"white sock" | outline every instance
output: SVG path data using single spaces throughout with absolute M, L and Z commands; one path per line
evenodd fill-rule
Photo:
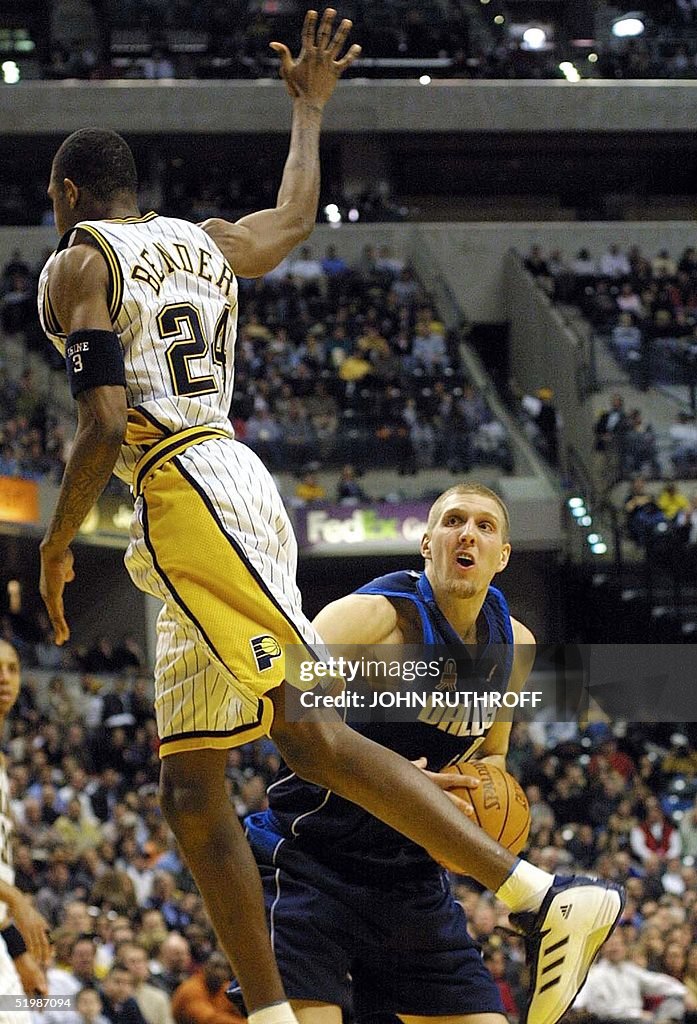
M 495 894 L 498 899 L 506 905 L 511 912 L 538 911 L 544 897 L 554 881 L 554 876 L 524 860 L 519 860 L 507 878 Z
M 289 1002 L 285 1001 L 280 1003 L 276 1003 L 255 1011 L 248 1015 L 247 1021 L 251 1024 L 298 1024 L 296 1017 Z

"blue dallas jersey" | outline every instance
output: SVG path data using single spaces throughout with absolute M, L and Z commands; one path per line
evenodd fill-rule
M 279 865 L 286 844 L 309 855 L 354 882 L 383 886 L 432 876 L 440 870 L 424 850 L 354 804 L 320 787 L 302 780 L 283 765 L 268 791 L 269 810 L 246 818 L 249 839 L 260 864 Z M 457 669 L 450 686 L 463 691 L 504 693 L 508 688 L 513 660 L 513 635 L 508 606 L 501 592 L 490 586 L 477 625 L 479 641 L 476 647 L 465 645 L 436 604 L 430 585 L 424 573 L 405 571 L 381 577 L 359 589 L 356 593 L 386 596 L 400 612 L 409 601 L 416 627 L 411 642 L 447 647 L 454 660 L 444 666 L 444 673 Z M 407 722 L 356 723 L 353 727 L 369 738 L 411 760 L 426 756 L 429 770 L 436 771 L 468 759 L 482 743 L 493 721 L 493 715 L 483 722 L 479 710 L 463 703 L 455 708 L 426 709 Z

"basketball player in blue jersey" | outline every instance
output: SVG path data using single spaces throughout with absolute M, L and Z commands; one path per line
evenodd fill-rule
M 47 922 L 32 906 L 24 894 L 16 888 L 12 858 L 12 843 L 13 821 L 11 816 L 9 783 L 4 756 L 0 752 L 0 994 L 31 998 L 48 994 L 44 968 L 50 957 Z M 19 658 L 14 646 L 0 639 L 0 738 L 3 734 L 6 720 L 18 698 L 21 683 Z M 31 1013 L 18 1002 L 16 1006 L 0 1005 L 0 1024 L 31 1024 Z
M 291 1024 L 293 1020 L 268 939 L 259 873 L 225 791 L 226 750 L 270 732 L 290 765 L 299 775 L 357 803 L 440 858 L 495 891 L 514 910 L 543 910 L 534 927 L 549 925 L 548 905 L 559 895 L 551 876 L 519 861 L 473 826 L 432 782 L 402 758 L 335 720 L 287 722 L 285 648 L 302 643 L 312 653 L 323 641 L 303 613 L 295 580 L 297 549 L 289 520 L 272 479 L 255 454 L 236 441 L 227 416 L 233 387 L 238 274 L 257 278 L 271 269 L 313 230 L 319 195 L 319 138 L 322 113 L 341 75 L 361 50 L 354 45 L 341 57 L 351 23 L 345 20 L 334 30 L 335 11 L 328 9 L 322 18 L 308 11 L 297 61 L 283 44 L 274 44 L 293 109 L 290 149 L 275 207 L 230 223 L 216 219 L 199 226 L 138 211 L 136 168 L 128 145 L 116 133 L 91 129 L 76 132 L 61 145 L 53 161 L 49 190 L 61 239 L 39 280 L 39 310 L 46 332 L 65 357 L 71 389 L 78 406 L 78 427 L 53 516 L 41 546 L 41 588 L 58 644 L 69 638 L 62 593 L 74 576 L 70 544 L 113 471 L 131 484 L 136 501 L 126 565 L 137 587 L 161 599 L 155 672 L 155 709 L 161 738 L 161 805 L 203 897 L 216 932 L 240 982 L 252 1024 Z M 575 995 L 577 983 L 620 911 L 621 895 L 607 886 L 585 884 L 566 897 L 578 906 L 576 935 L 559 998 L 544 999 L 549 1011 L 534 1024 L 552 1024 Z M 297 689 L 304 685 L 292 676 L 287 683 Z
M 269 810 L 247 818 L 247 834 L 261 870 L 274 950 L 284 983 L 300 1024 L 341 1024 L 342 1013 L 397 1015 L 407 1024 L 506 1024 L 496 986 L 467 932 L 464 912 L 451 895 L 445 871 L 421 848 L 343 798 L 302 780 L 284 766 L 268 790 Z M 422 647 L 418 656 L 429 662 L 428 644 L 444 647 L 467 676 L 450 684 L 472 691 L 520 691 L 534 662 L 535 642 L 531 631 L 510 616 L 504 595 L 490 583 L 507 565 L 510 553 L 508 512 L 500 498 L 484 486 L 466 483 L 448 489 L 432 506 L 421 547 L 425 572 L 398 572 L 377 579 L 321 611 L 314 623 L 328 645 L 361 645 L 379 658 L 375 645 L 389 645 L 388 651 L 406 644 Z M 436 708 L 415 712 L 413 721 L 354 725 L 366 736 L 439 774 L 448 766 L 483 758 L 504 770 L 511 721 L 470 722 L 472 709 L 463 704 L 446 716 Z M 463 783 L 460 775 L 435 774 L 434 779 L 445 788 Z

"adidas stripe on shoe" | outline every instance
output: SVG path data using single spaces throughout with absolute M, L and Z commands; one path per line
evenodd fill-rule
M 621 916 L 625 900 L 624 890 L 616 884 L 580 876 L 569 878 L 557 876 L 537 914 L 526 913 L 510 916 L 511 925 L 525 936 L 528 964 L 531 974 L 527 1003 L 519 1024 L 555 1024 L 571 1005 L 585 982 L 590 967 Z

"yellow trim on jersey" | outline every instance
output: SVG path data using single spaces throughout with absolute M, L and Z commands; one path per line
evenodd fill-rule
M 146 214 L 138 217 L 118 218 L 103 219 L 105 223 L 126 224 L 145 223 L 159 216 L 157 212 L 151 211 Z
M 159 442 L 166 434 L 165 428 L 160 428 L 154 423 L 142 412 L 136 408 L 130 408 L 127 414 L 127 424 L 125 442 L 128 446 L 150 447 Z
M 252 742 L 270 734 L 270 730 L 273 723 L 274 709 L 272 702 L 266 696 L 260 699 L 262 715 L 259 723 L 244 724 L 228 733 L 212 734 L 202 734 L 179 737 L 175 736 L 171 738 L 165 737 L 161 739 L 158 754 L 161 759 L 170 755 L 188 750 L 209 749 L 228 749 Z
M 65 332 L 63 332 L 52 305 L 49 293 L 49 285 L 47 281 L 44 291 L 43 302 L 43 314 L 44 324 L 48 332 L 59 337 L 65 337 Z
M 103 236 L 99 230 L 88 224 L 82 222 L 76 226 L 80 230 L 85 231 L 94 238 L 107 263 L 110 281 L 110 291 L 109 312 L 112 323 L 115 323 L 121 309 L 124 289 L 123 273 L 119 259 L 110 242 Z
M 231 434 L 223 430 L 210 427 L 199 426 L 186 429 L 171 436 L 166 437 L 154 444 L 141 458 L 136 465 L 133 474 L 133 490 L 136 497 L 141 494 L 147 481 L 156 470 L 189 447 L 217 437 L 231 438 Z

